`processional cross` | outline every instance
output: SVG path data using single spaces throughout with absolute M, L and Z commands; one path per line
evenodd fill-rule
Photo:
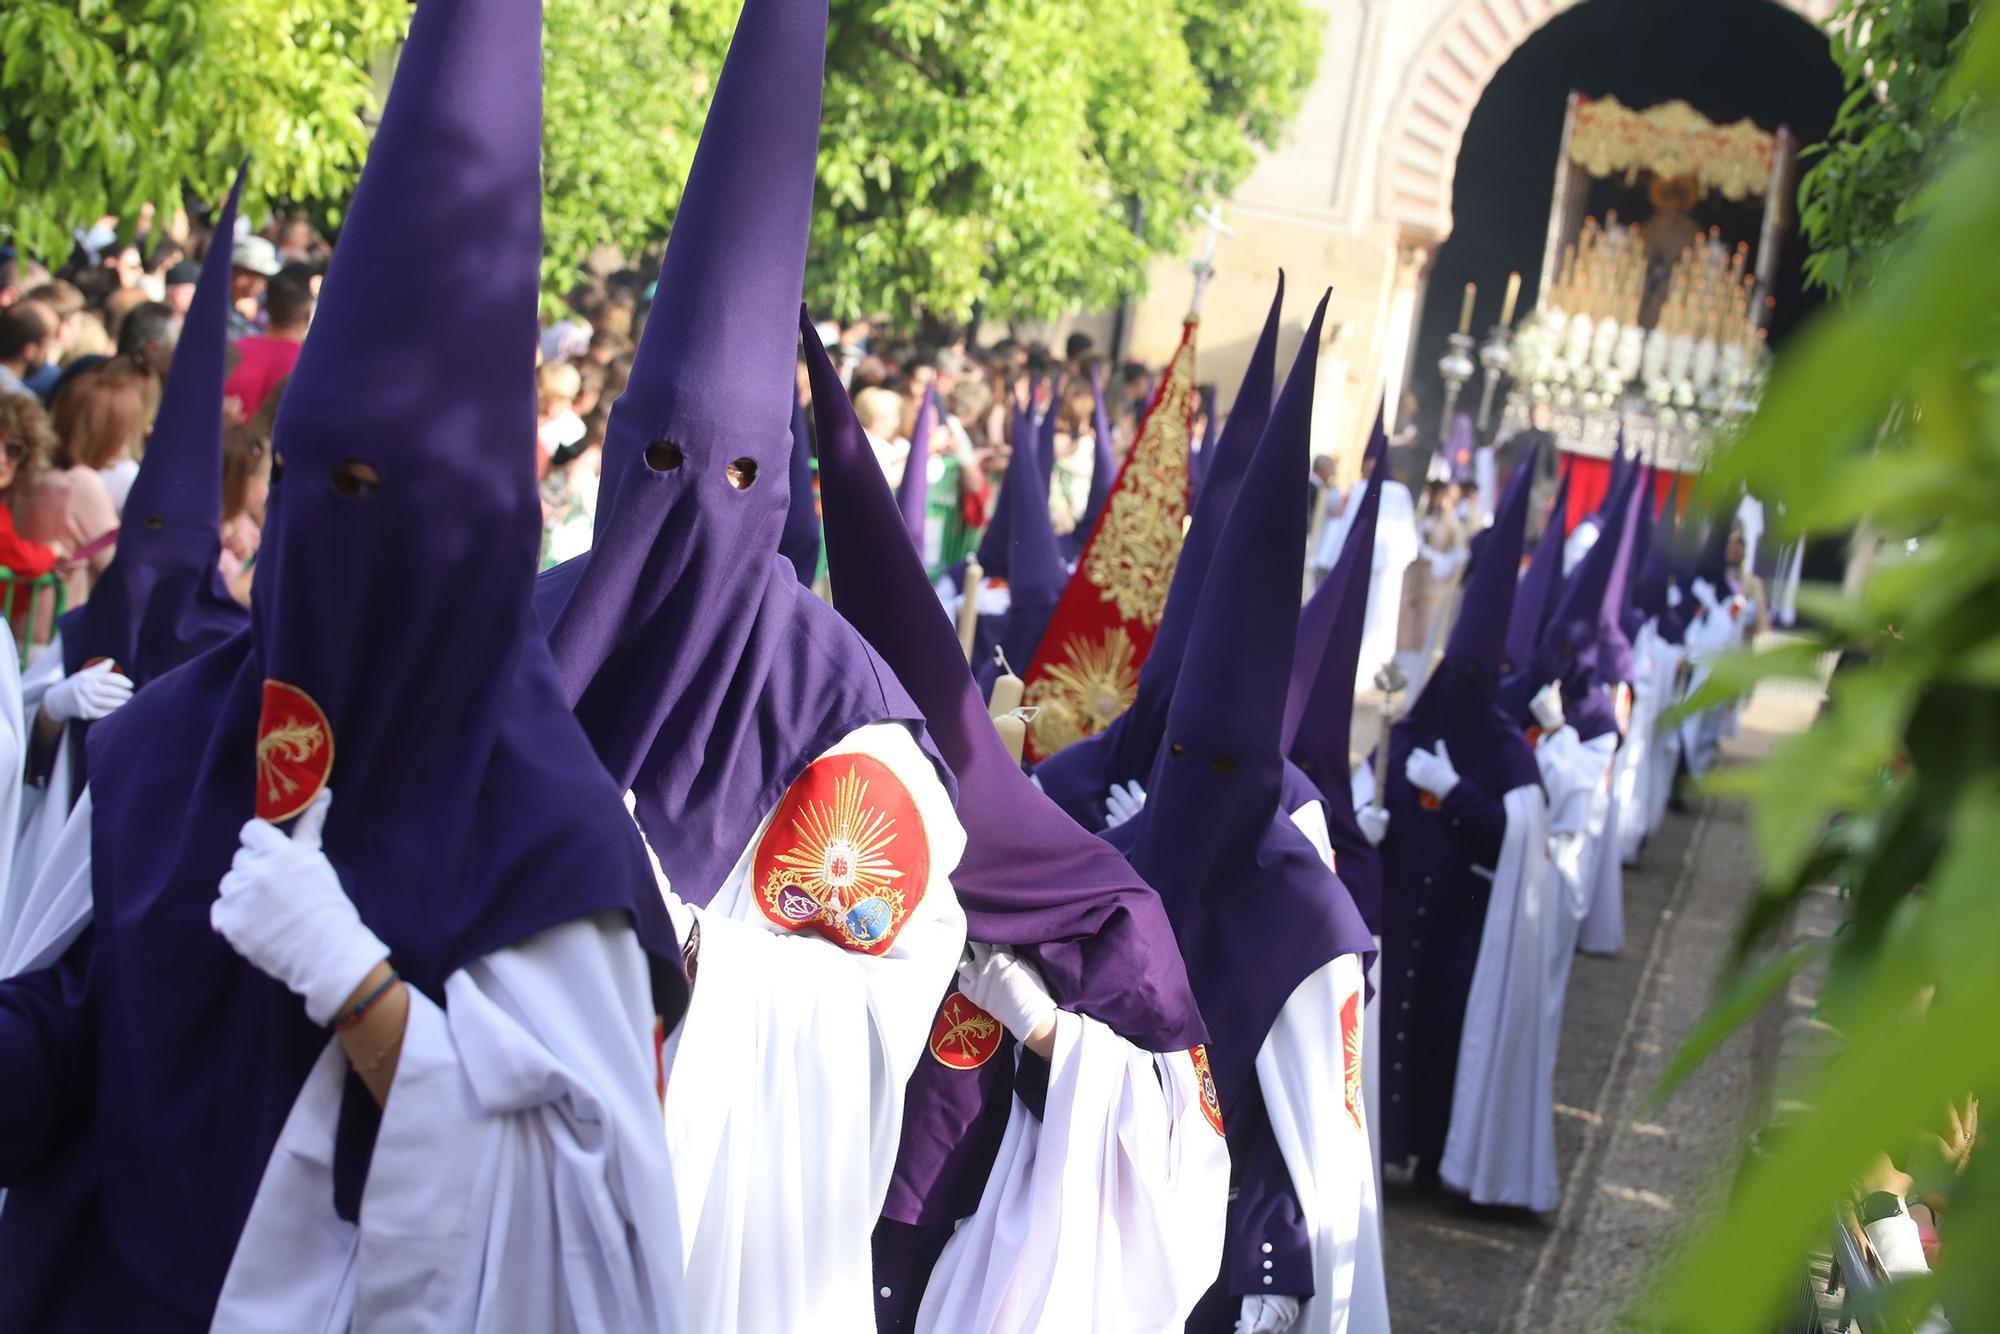
M 1194 217 L 1207 225 L 1204 247 L 1200 255 L 1189 260 L 1187 266 L 1194 277 L 1194 287 L 1189 309 L 1191 314 L 1198 314 L 1206 287 L 1216 274 L 1215 259 L 1220 237 L 1234 237 L 1234 231 L 1225 224 L 1220 207 L 1205 206 L 1194 210 Z

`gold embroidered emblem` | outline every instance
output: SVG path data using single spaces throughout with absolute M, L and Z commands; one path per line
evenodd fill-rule
M 1001 1025 L 992 1015 L 972 1002 L 961 993 L 954 990 L 941 1006 L 930 1037 L 929 1050 L 935 1060 L 952 1069 L 967 1071 L 980 1067 L 993 1057 L 1002 1044 L 1003 1033 Z
M 1188 1049 L 1194 1064 L 1203 1113 L 1216 1132 L 1226 1135 L 1218 1091 L 1204 1044 Z
M 1362 1049 L 1362 1026 L 1360 1018 L 1361 997 L 1359 991 L 1349 994 L 1342 1006 L 1340 1016 L 1343 1052 L 1343 1090 L 1346 1110 L 1358 1130 L 1361 1126 L 1362 1084 L 1363 1072 Z
M 769 920 L 788 931 L 814 930 L 848 949 L 871 954 L 883 954 L 926 891 L 929 876 L 928 845 L 914 801 L 891 770 L 865 755 L 842 755 L 818 760 L 790 787 L 757 847 L 752 866 L 754 897 Z
M 1124 628 L 1114 625 L 1107 629 L 1100 640 L 1076 635 L 1063 645 L 1063 660 L 1050 666 L 1027 689 L 1023 703 L 1038 710 L 1029 726 L 1037 752 L 1047 756 L 1086 736 L 1100 732 L 1131 705 L 1136 696 L 1138 680 L 1137 653 Z
M 274 680 L 265 680 L 256 748 L 257 779 L 256 812 L 260 818 L 278 824 L 301 813 L 327 784 L 335 757 L 332 727 L 315 701 L 299 688 Z
M 1079 573 L 1123 619 L 1150 631 L 1158 625 L 1179 554 L 1187 504 L 1189 440 L 1197 394 L 1193 370 L 1194 342 L 1187 338 L 1177 352 L 1087 550 Z

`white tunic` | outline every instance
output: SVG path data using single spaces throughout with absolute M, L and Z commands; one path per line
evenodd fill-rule
M 348 1061 L 333 1037 L 308 1077 L 271 1158 L 222 1291 L 214 1331 L 365 1331 L 692 1330 L 683 1307 L 672 1170 L 659 1127 L 648 967 L 629 925 L 619 913 L 600 913 L 559 926 L 478 961 L 447 978 L 445 1010 L 413 990 L 403 1047 L 374 1147 L 357 1225 L 341 1221 L 332 1208 L 332 1148 Z
M 66 724 L 59 739 L 46 785 L 26 788 L 20 795 L 17 817 L 18 838 L 9 852 L 14 884 L 31 884 L 53 848 L 69 816 L 77 794 L 78 776 L 73 773 Z M 23 739 L 33 735 L 33 724 L 47 690 L 65 678 L 61 633 L 56 632 L 46 648 L 30 665 L 20 681 L 20 707 L 24 722 Z M 18 776 L 23 764 L 13 765 Z
M 993 1334 L 998 1331 L 1073 1331 L 1077 1334 L 1133 1334 L 1181 1327 L 1221 1263 L 1229 1169 L 1226 1143 L 1202 1111 L 1200 1084 L 1189 1052 L 1156 1055 L 1138 1050 L 1098 1021 L 1062 1010 L 1058 1016 L 1044 1114 L 1038 1118 L 1016 1097 L 997 1157 L 976 1212 L 957 1227 L 934 1268 L 915 1325 L 926 1334 Z
M 1405 571 L 1420 553 L 1413 502 L 1407 487 L 1393 480 L 1385 484 L 1380 506 L 1356 683 L 1357 689 L 1371 689 L 1374 677 L 1396 653 Z M 1366 480 L 1353 487 L 1340 530 L 1342 538 L 1365 493 Z
M 5 956 L 18 912 L 17 895 L 26 889 L 16 890 L 12 884 L 11 870 L 18 826 L 28 734 L 17 651 L 10 628 L 0 619 L 0 959 Z
M 886 1194 L 900 1139 L 904 1084 L 925 1048 L 937 1002 L 962 956 L 966 923 L 948 879 L 964 848 L 964 835 L 935 770 L 905 726 L 891 723 L 859 728 L 826 754 L 867 756 L 888 768 L 915 806 L 929 850 L 929 882 L 884 954 L 852 952 L 819 935 L 783 932 L 760 908 L 752 878 L 753 858 L 777 811 L 769 813 L 709 906 L 692 910 L 701 930 L 694 991 L 687 1017 L 667 1042 L 666 1139 L 675 1169 L 690 1329 L 701 1331 L 805 1331 L 809 1334 L 873 1334 L 871 1234 Z
M 1306 978 L 1288 998 L 1257 1056 L 1256 1069 L 1266 1112 L 1311 1238 L 1314 1295 L 1306 1301 L 1290 1334 L 1385 1334 L 1390 1328 L 1384 1271 L 1377 1161 L 1366 1097 L 1355 1096 L 1347 1081 L 1364 1054 L 1347 1047 L 1341 1016 L 1350 1001 L 1359 1008 L 1366 994 L 1359 956 L 1342 954 Z M 1335 866 L 1322 805 L 1316 801 L 1291 814 L 1331 868 Z M 1365 1044 L 1365 1028 L 1352 1040 Z
M 1556 994 L 1551 1041 L 1559 1036 L 1561 1002 L 1577 943 L 1592 904 L 1604 808 L 1608 798 L 1604 781 L 1612 763 L 1616 736 L 1609 733 L 1584 744 L 1570 725 L 1538 738 L 1536 756 L 1547 795 L 1551 885 L 1557 941 L 1552 953 L 1552 980 Z
M 1678 649 L 1660 638 L 1655 621 L 1648 620 L 1634 641 L 1634 673 L 1632 718 L 1619 751 L 1612 790 L 1619 810 L 1619 838 L 1621 859 L 1627 866 L 1636 862 L 1641 846 L 1657 827 L 1652 789 L 1663 735 L 1659 730 L 1660 717 L 1670 704 L 1680 657 Z
M 1440 1167 L 1441 1179 L 1477 1203 L 1551 1210 L 1560 1202 L 1553 1119 L 1553 1079 L 1561 1000 L 1554 987 L 1562 915 L 1551 901 L 1553 880 L 1547 854 L 1547 807 L 1539 785 L 1505 793 L 1506 827 L 1466 1006 L 1449 1127 Z

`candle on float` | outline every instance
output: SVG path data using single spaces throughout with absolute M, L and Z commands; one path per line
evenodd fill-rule
M 1499 323 L 1502 327 L 1511 326 L 1513 319 L 1521 284 L 1521 275 L 1519 271 L 1512 271 L 1509 275 Z
M 1475 283 L 1466 283 L 1460 318 L 1457 331 L 1461 334 L 1469 334 L 1477 288 Z

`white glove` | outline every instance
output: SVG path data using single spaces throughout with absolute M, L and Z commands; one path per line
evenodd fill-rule
M 1441 800 L 1447 797 L 1460 781 L 1460 776 L 1450 761 L 1444 741 L 1440 739 L 1434 752 L 1421 749 L 1413 749 L 1407 758 L 1404 773 L 1407 780 L 1414 786 Z
M 967 945 L 968 958 L 959 964 L 960 989 L 969 1000 L 997 1018 L 1010 1034 L 1023 1043 L 1053 1019 L 1057 1007 L 1035 969 L 1006 948 L 972 943 Z
M 1422 553 L 1432 579 L 1439 582 L 1448 581 L 1453 571 L 1455 562 L 1452 553 L 1426 548 Z
M 111 714 L 131 699 L 135 689 L 133 681 L 117 671 L 113 663 L 107 658 L 65 677 L 47 690 L 42 699 L 42 710 L 54 722 L 97 721 Z
M 1679 608 L 1684 598 L 1678 583 L 1670 581 L 1666 589 L 1665 600 L 1668 608 Z
M 1551 733 L 1560 729 L 1565 721 L 1561 692 L 1562 683 L 1558 680 L 1545 685 L 1531 700 L 1529 705 L 1531 714 L 1544 733 Z
M 1705 610 L 1712 611 L 1719 605 L 1715 587 L 1707 579 L 1696 578 L 1689 587 L 1693 596 Z
M 249 962 L 302 997 L 309 1017 L 318 1025 L 329 1024 L 372 969 L 388 957 L 388 949 L 363 923 L 321 847 L 321 832 L 333 794 L 324 789 L 297 819 L 289 835 L 263 819 L 253 819 L 242 826 L 240 847 L 211 907 L 211 925 Z
M 1356 820 L 1364 836 L 1372 846 L 1379 847 L 1386 837 L 1390 822 L 1390 816 L 1386 808 L 1378 808 L 1371 803 L 1360 807 L 1356 811 Z
M 1138 814 L 1143 808 L 1148 795 L 1142 784 L 1135 780 L 1130 783 L 1114 783 L 1110 785 L 1105 798 L 1106 814 L 1106 828 L 1114 828 L 1124 824 Z
M 1296 1322 L 1301 1310 L 1301 1302 L 1295 1297 L 1279 1295 L 1256 1295 L 1243 1298 L 1241 1312 L 1236 1328 L 1236 1334 L 1283 1334 Z

